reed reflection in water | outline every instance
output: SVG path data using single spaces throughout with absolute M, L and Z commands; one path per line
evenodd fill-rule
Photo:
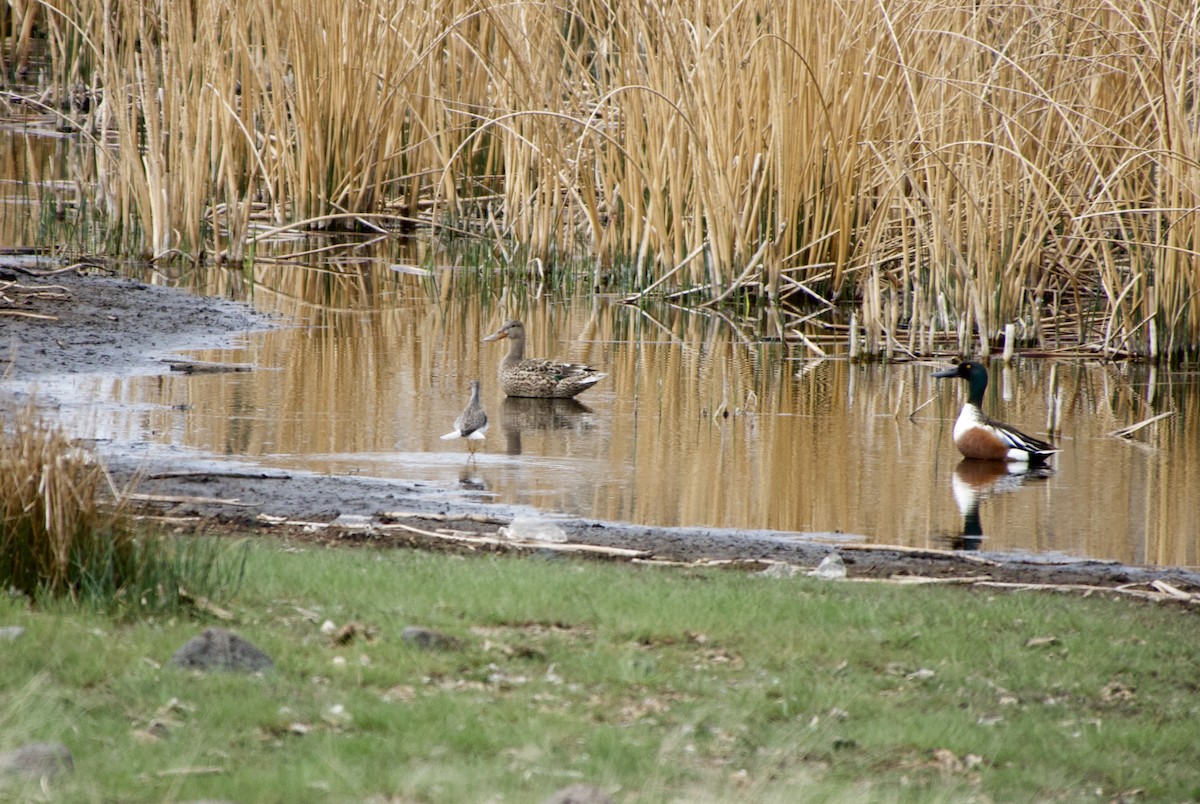
M 92 427 L 120 437 L 148 439 L 289 468 L 429 481 L 482 497 L 586 517 L 664 525 L 697 525 L 793 531 L 839 531 L 882 543 L 944 548 L 963 535 L 953 484 L 977 482 L 961 467 L 949 433 L 965 392 L 934 381 L 934 364 L 853 365 L 841 360 L 810 360 L 802 347 L 763 342 L 715 318 L 669 309 L 658 315 L 628 307 L 558 304 L 532 299 L 500 305 L 450 299 L 433 300 L 419 277 L 327 278 L 310 286 L 286 286 L 266 272 L 256 283 L 254 302 L 295 325 L 249 337 L 244 349 L 202 352 L 199 359 L 254 363 L 254 373 L 97 380 L 87 395 L 116 404 L 91 406 Z M 1200 391 L 1194 374 L 1147 376 L 1139 367 L 1027 360 L 995 373 L 984 408 L 1032 434 L 1043 432 L 1050 412 L 1061 408 L 1055 472 L 1001 495 L 998 477 L 986 503 L 985 550 L 1051 551 L 1151 564 L 1200 564 L 1194 522 L 1199 521 Z M 576 401 L 506 399 L 495 383 L 503 349 L 479 342 L 511 314 L 524 319 L 529 335 L 528 354 L 591 363 L 610 375 Z M 469 471 L 461 448 L 439 439 L 461 410 L 469 378 L 483 378 L 483 401 L 494 422 Z M 1179 414 L 1141 430 L 1132 443 L 1105 434 L 1168 409 Z

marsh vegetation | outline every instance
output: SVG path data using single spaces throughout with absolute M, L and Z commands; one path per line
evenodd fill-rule
M 43 606 L 58 597 L 117 612 L 147 613 L 176 610 L 208 594 L 235 592 L 242 573 L 238 557 L 210 542 L 172 539 L 156 529 L 139 526 L 126 510 L 133 491 L 129 488 L 117 489 L 95 454 L 75 444 L 56 426 L 40 418 L 31 406 L 0 422 L 0 589 Z
M 149 386 L 107 378 L 122 411 L 209 452 L 258 456 L 320 441 L 319 461 L 396 452 L 396 414 L 397 388 L 430 401 L 402 420 L 414 441 L 445 431 L 437 405 L 482 371 L 477 341 L 504 308 L 537 322 L 538 352 L 603 350 L 613 389 L 593 392 L 634 434 L 587 458 L 612 475 L 641 460 L 669 503 L 689 497 L 720 506 L 731 481 L 713 474 L 688 488 L 668 485 L 685 440 L 661 422 L 679 423 L 751 501 L 831 479 L 823 460 L 851 441 L 821 442 L 814 423 L 827 409 L 856 410 L 890 498 L 846 460 L 835 493 L 791 494 L 782 515 L 762 504 L 760 526 L 809 525 L 873 499 L 875 525 L 923 493 L 949 504 L 945 483 L 921 487 L 895 456 L 915 453 L 926 468 L 949 448 L 939 432 L 900 421 L 931 393 L 925 374 L 881 383 L 844 361 L 795 360 L 835 353 L 889 360 L 992 350 L 1008 328 L 1025 353 L 1189 361 L 1200 351 L 1199 20 L 1183 0 L 1024 2 L 748 3 L 565 4 L 295 0 L 133 3 L 37 0 L 0 6 L 7 64 L 22 75 L 1 99 L 19 136 L 1 138 L 0 167 L 37 216 L 31 242 L 79 256 L 138 257 L 171 271 L 203 262 L 199 290 L 237 294 L 305 323 L 304 343 L 264 338 L 251 362 L 282 369 L 269 377 L 207 376 L 201 392 L 157 377 Z M 145 792 L 159 798 L 539 797 L 579 777 L 649 798 L 988 798 L 1195 797 L 1192 767 L 1176 760 L 1194 743 L 1190 614 L 1105 601 L 864 587 L 723 573 L 365 551 L 213 550 L 207 540 L 149 540 L 103 502 L 106 479 L 93 459 L 52 426 L 5 429 L 4 550 L 42 552 L 0 554 L 22 596 L 0 598 L 0 616 L 27 629 L 1 674 L 3 740 L 66 737 L 87 746 L 86 767 L 54 792 L 65 801 Z M 1112 364 L 1059 380 L 1049 361 L 1012 395 L 1038 422 L 1122 456 L 1130 450 L 1107 434 L 1171 409 L 1184 421 L 1147 426 L 1133 484 L 1074 449 L 1052 508 L 1068 495 L 1123 538 L 1122 559 L 1194 564 L 1195 385 Z M 157 667 L 195 626 L 177 607 L 181 589 L 234 590 L 243 570 L 256 580 L 230 604 L 239 627 L 277 655 L 278 676 L 194 680 Z M 468 647 L 449 656 L 408 651 L 394 636 L 409 621 L 450 630 Z M 313 619 L 364 623 L 374 640 L 332 645 Z M 54 603 L 48 589 L 142 615 L 127 622 Z M 490 483 L 529 489 L 515 458 Z M 563 434 L 536 423 L 523 431 L 527 449 Z M 928 508 L 898 526 L 929 539 Z M 634 508 L 632 517 L 668 523 L 680 513 Z M 421 315 L 391 302 L 406 293 L 424 302 Z M 424 250 L 398 262 L 401 240 Z
M 353 228 L 381 233 L 418 228 L 479 239 L 511 265 L 587 266 L 593 291 L 615 287 L 633 300 L 661 294 L 688 305 L 734 306 L 781 303 L 780 332 L 808 316 L 855 343 L 861 357 L 991 350 L 1011 324 L 1015 341 L 1035 352 L 1064 341 L 1087 353 L 1174 360 L 1195 357 L 1200 346 L 1200 103 L 1200 24 L 1189 1 L 1153 0 L 1131 7 L 1111 0 L 953 4 L 922 0 L 867 4 L 805 3 L 562 4 L 298 0 L 141 4 L 47 0 L 24 5 L 37 24 L 9 17 L 10 52 L 19 60 L 30 34 L 45 36 L 37 90 L 7 97 L 75 128 L 86 151 L 68 185 L 39 185 L 61 212 L 100 213 L 105 249 L 163 259 L 171 255 L 240 262 L 272 239 L 314 229 Z

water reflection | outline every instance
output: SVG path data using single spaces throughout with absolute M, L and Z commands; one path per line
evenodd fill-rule
M 524 433 L 562 430 L 579 432 L 595 426 L 592 415 L 592 409 L 574 399 L 546 399 L 505 397 L 501 405 L 500 426 L 505 438 L 505 454 L 516 456 L 522 454 L 522 437 Z
M 989 550 L 1051 551 L 1150 564 L 1200 564 L 1196 521 L 1200 521 L 1200 376 L 1160 370 L 1153 378 L 1140 365 L 1019 360 L 988 389 L 984 409 L 1027 426 L 1053 421 L 1061 452 L 1051 477 L 1022 479 L 1022 494 L 1001 493 L 1006 478 L 977 478 L 959 464 L 950 431 L 967 389 L 942 387 L 931 375 L 943 362 L 859 366 L 837 358 L 831 335 L 811 330 L 805 338 L 831 355 L 823 360 L 793 335 L 773 340 L 702 311 L 615 305 L 585 294 L 572 304 L 558 296 L 492 292 L 468 272 L 447 269 L 426 277 L 358 267 L 340 272 L 261 264 L 250 271 L 211 272 L 189 277 L 189 284 L 224 296 L 250 292 L 257 307 L 278 314 L 287 327 L 250 337 L 242 348 L 198 353 L 196 359 L 254 364 L 255 372 L 145 378 L 63 377 L 63 416 L 75 416 L 76 434 L 240 456 L 269 466 L 430 482 L 570 515 L 645 523 L 858 534 L 872 541 L 920 547 L 942 545 L 938 533 L 958 533 L 965 516 L 945 493 L 949 485 L 979 485 Z M 507 399 L 495 381 L 500 356 L 480 340 L 513 315 L 527 322 L 530 353 L 589 363 L 610 375 L 580 401 Z M 463 408 L 463 388 L 476 376 L 493 426 L 468 469 L 461 445 L 439 439 Z M 1121 440 L 1109 434 L 1169 410 L 1176 413 Z
M 954 499 L 963 518 L 962 530 L 959 535 L 950 539 L 952 549 L 969 550 L 979 550 L 984 539 L 983 527 L 979 511 L 981 503 L 995 496 L 1016 491 L 1029 482 L 1049 478 L 1053 472 L 1046 466 L 1030 466 L 1026 464 L 963 458 L 954 469 L 951 485 Z
M 479 467 L 474 455 L 472 455 L 459 471 L 458 480 L 459 487 L 465 491 L 474 492 L 486 492 L 488 488 L 486 481 L 479 473 Z
M 51 249 L 42 248 L 47 241 L 47 228 L 54 232 L 48 242 L 59 242 L 86 251 L 92 245 L 85 240 L 91 233 L 81 224 L 87 205 L 79 203 L 83 193 L 71 178 L 90 157 L 73 146 L 74 140 L 43 120 L 0 121 L 0 226 L 0 244 L 13 253 L 26 248 L 32 253 L 45 253 Z

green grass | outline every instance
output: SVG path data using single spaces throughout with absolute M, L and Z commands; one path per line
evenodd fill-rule
M 162 667 L 174 650 L 206 624 L 172 616 L 123 621 L 61 605 L 32 612 L 19 597 L 0 601 L 0 625 L 22 625 L 28 633 L 5 647 L 0 669 L 0 749 L 35 740 L 62 740 L 75 754 L 76 770 L 31 799 L 150 801 L 216 798 L 240 801 L 534 801 L 580 780 L 613 791 L 618 801 L 970 800 L 1109 799 L 1140 788 L 1149 799 L 1178 801 L 1200 796 L 1193 765 L 1200 651 L 1194 614 L 1123 601 L 774 579 L 727 572 L 649 568 L 528 558 L 460 557 L 406 551 L 322 550 L 290 552 L 266 542 L 250 549 L 241 595 L 226 603 L 240 617 L 233 629 L 273 655 L 278 669 L 264 676 L 194 675 Z M 465 642 L 462 651 L 420 651 L 398 638 L 406 624 L 436 628 Z M 339 646 L 319 629 L 326 618 L 339 626 L 356 621 L 374 634 Z M 142 734 L 158 719 L 167 729 L 156 740 Z M 1027 647 L 1030 638 L 1051 636 L 1053 643 Z

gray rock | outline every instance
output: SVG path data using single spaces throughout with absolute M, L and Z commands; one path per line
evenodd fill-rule
M 462 647 L 461 642 L 453 637 L 433 630 L 415 626 L 408 626 L 401 631 L 401 638 L 404 643 L 426 650 L 456 650 Z
M 836 551 L 824 557 L 816 569 L 812 570 L 808 573 L 810 576 L 826 580 L 839 580 L 847 577 L 846 567 L 843 558 Z
M 0 754 L 0 776 L 17 776 L 31 778 L 49 778 L 73 769 L 73 758 L 69 749 L 61 743 L 31 743 Z
M 15 640 L 20 637 L 25 633 L 25 628 L 18 626 L 10 626 L 6 627 L 0 627 L 0 640 L 5 640 L 10 641 Z
M 588 784 L 575 784 L 557 791 L 543 801 L 542 804 L 613 804 L 614 799 L 598 787 Z
M 169 665 L 184 669 L 214 670 L 212 669 L 246 672 L 266 671 L 274 668 L 274 662 L 268 655 L 246 640 L 222 628 L 209 628 L 183 645 L 169 660 Z

